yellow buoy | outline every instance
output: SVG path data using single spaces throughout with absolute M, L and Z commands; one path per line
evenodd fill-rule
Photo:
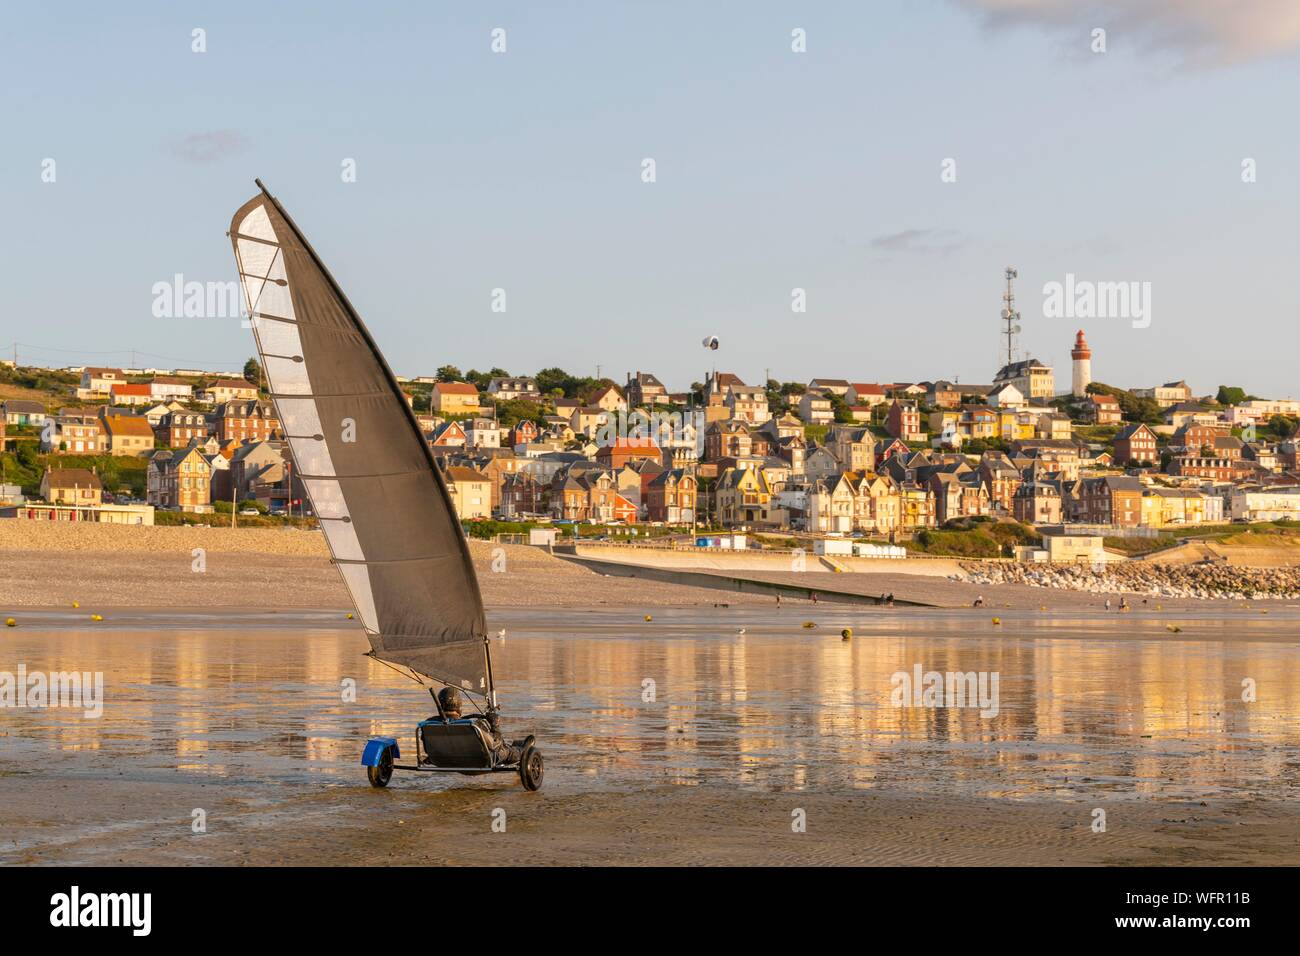
M 1173 624 L 1166 625 L 1166 629 L 1172 633 L 1178 633 L 1182 631 L 1181 627 Z
M 802 624 L 802 628 L 808 629 L 815 628 L 817 625 L 813 622 L 807 621 Z
M 841 635 L 843 640 L 850 640 L 852 637 L 852 629 L 847 627 L 841 630 Z
M 5 622 L 6 626 L 10 627 L 14 627 L 18 624 L 15 619 L 11 617 L 8 617 Z
M 90 619 L 97 622 L 103 620 L 102 616 L 98 614 L 92 614 Z
M 992 624 L 997 625 L 1001 625 L 1001 621 L 1000 617 L 992 617 Z
M 648 622 L 653 620 L 652 616 L 650 615 L 645 615 L 644 620 Z
M 75 601 L 71 603 L 74 609 L 76 609 L 80 607 L 79 602 Z
M 348 613 L 345 617 L 349 620 L 352 620 L 354 616 L 352 613 Z

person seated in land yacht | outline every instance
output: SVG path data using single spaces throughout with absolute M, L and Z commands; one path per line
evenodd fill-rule
M 518 763 L 527 741 L 517 741 L 507 744 L 502 737 L 495 709 L 490 709 L 486 715 L 471 715 L 471 719 L 483 730 L 495 763 L 499 765 Z M 458 688 L 448 686 L 439 691 L 437 698 L 443 718 L 449 721 L 462 719 L 462 698 Z

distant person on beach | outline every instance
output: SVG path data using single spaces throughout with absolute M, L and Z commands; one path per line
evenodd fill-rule
M 894 596 L 892 592 L 890 592 L 887 597 L 887 606 L 892 607 L 894 606 Z
M 980 608 L 984 606 L 984 599 L 983 595 L 979 595 L 973 602 L 973 607 Z
M 1121 597 L 1119 606 L 1119 610 L 1124 611 L 1128 610 L 1129 606 L 1125 597 Z
M 1111 601 L 1108 596 L 1104 604 L 1106 612 L 1111 610 Z
M 776 605 L 779 609 L 781 605 L 781 596 L 778 592 L 776 595 Z

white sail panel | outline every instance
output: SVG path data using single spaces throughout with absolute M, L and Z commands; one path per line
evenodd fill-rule
M 254 326 L 262 354 L 281 356 L 291 358 L 302 355 L 302 344 L 296 324 L 255 317 Z
M 290 437 L 289 441 L 294 460 L 298 466 L 301 475 L 331 477 L 336 474 L 327 443 L 323 441 L 307 438 Z
M 338 565 L 365 628 L 372 633 L 379 633 L 379 626 L 368 568 L 362 564 L 345 564 Z
M 323 430 L 314 401 L 310 399 L 298 399 L 282 398 L 275 403 L 284 434 L 291 436 L 313 438 L 323 435 Z
M 305 479 L 304 482 L 316 515 L 322 518 L 342 518 L 350 515 L 338 481 L 314 479 Z
M 305 362 L 282 358 L 268 354 L 264 355 L 264 366 L 272 393 L 288 395 L 310 395 L 312 391 Z
M 361 561 L 366 560 L 354 527 L 350 520 L 328 520 L 322 519 L 320 523 L 327 536 L 334 557 L 339 560 L 352 561 Z
M 277 242 L 276 237 L 268 215 L 264 206 L 258 205 L 238 224 L 237 233 L 271 242 Z

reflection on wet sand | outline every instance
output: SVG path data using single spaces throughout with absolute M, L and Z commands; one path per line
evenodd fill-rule
M 650 783 L 830 791 L 880 787 L 1014 798 L 1081 795 L 1193 797 L 1228 791 L 1239 796 L 1290 796 L 1300 762 L 1300 692 L 1293 618 L 1190 620 L 1177 640 L 1155 616 L 1006 617 L 1001 628 L 965 613 L 927 612 L 873 616 L 849 610 L 816 612 L 819 628 L 803 629 L 797 613 L 734 609 L 656 610 L 651 623 L 639 612 L 512 611 L 493 614 L 494 657 L 509 732 L 535 732 L 545 745 L 550 789 L 627 789 Z M 362 635 L 317 618 L 243 621 L 238 626 L 171 629 L 162 616 L 73 631 L 53 621 L 10 634 L 0 669 L 104 671 L 106 698 L 103 718 L 89 721 L 73 710 L 5 711 L 0 759 L 9 770 L 35 764 L 59 773 L 112 770 L 149 779 L 175 770 L 247 783 L 316 781 L 357 785 L 362 740 L 380 732 L 406 740 L 432 706 L 417 684 L 363 655 Z M 929 672 L 997 672 L 1000 692 L 996 717 L 981 717 L 978 708 L 892 707 L 891 674 L 918 666 Z M 1241 699 L 1246 679 L 1256 682 L 1256 702 Z M 458 777 L 420 782 L 422 786 L 459 786 Z M 356 701 L 344 700 L 346 678 L 356 680 Z M 843 625 L 854 627 L 853 640 L 840 640 Z

